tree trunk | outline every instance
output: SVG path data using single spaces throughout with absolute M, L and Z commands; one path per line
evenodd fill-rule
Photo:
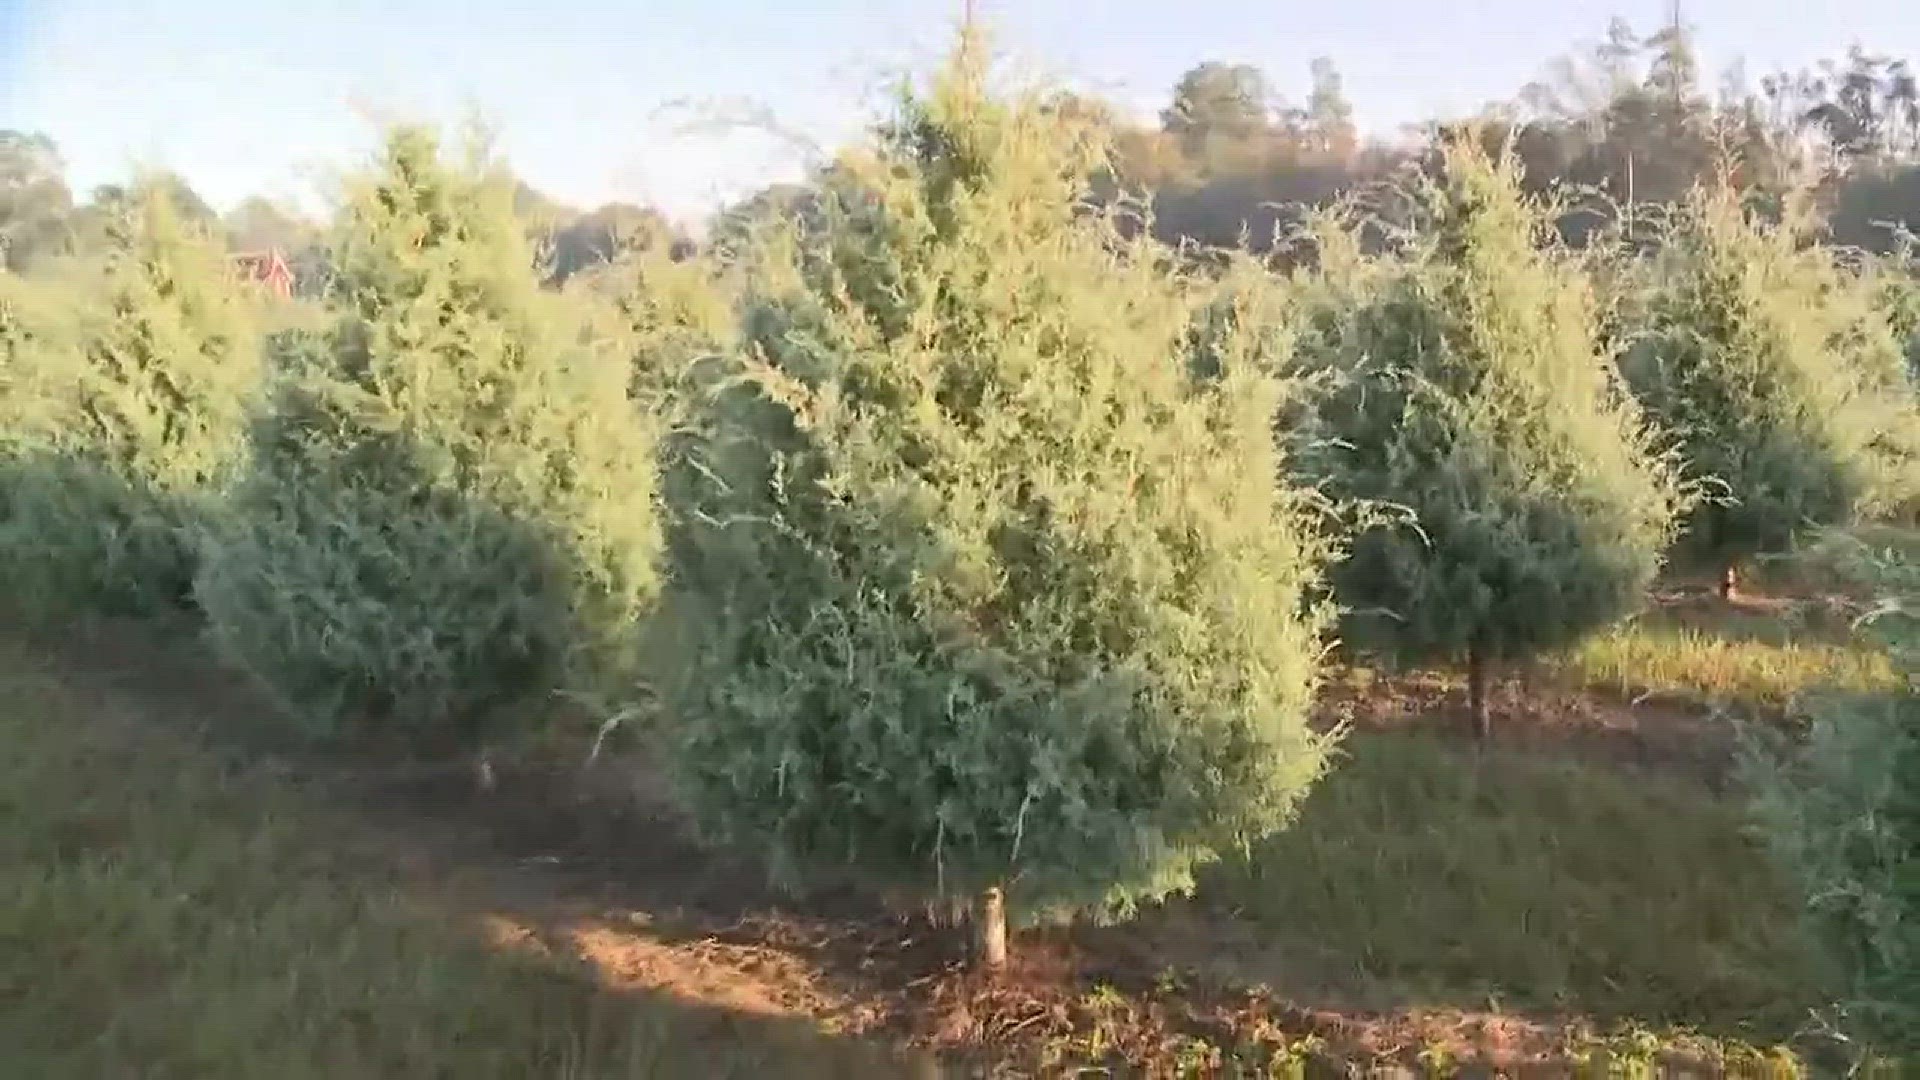
M 492 763 L 490 751 L 482 749 L 474 755 L 472 760 L 476 790 L 482 795 L 491 795 L 497 790 L 497 780 Z
M 996 972 L 1006 968 L 1008 952 L 1008 936 L 1003 891 L 996 886 L 984 890 L 976 899 L 974 906 L 974 919 L 976 935 L 976 961 L 986 970 Z
M 1738 584 L 1738 577 L 1736 567 L 1730 562 L 1723 570 L 1719 586 L 1719 595 L 1724 600 L 1731 600 L 1735 598 Z
M 1473 733 L 1477 739 L 1484 742 L 1491 737 L 1491 725 L 1488 695 L 1487 660 L 1477 646 L 1470 650 L 1468 661 L 1468 701 Z

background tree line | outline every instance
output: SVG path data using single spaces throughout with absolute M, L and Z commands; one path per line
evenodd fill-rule
M 1542 77 L 1483 112 L 1510 129 L 1530 189 L 1573 186 L 1596 196 L 1563 220 L 1562 231 L 1576 243 L 1610 217 L 1609 206 L 1668 207 L 1724 166 L 1741 186 L 1776 198 L 1804 191 L 1824 215 L 1832 242 L 1882 253 L 1896 249 L 1902 231 L 1920 225 L 1920 85 L 1909 62 L 1858 47 L 1804 71 L 1771 73 L 1753 83 L 1736 64 L 1709 87 L 1689 25 L 1676 23 L 1644 35 L 1616 17 L 1600 42 L 1551 61 Z M 1181 75 L 1156 123 L 1135 122 L 1098 97 L 1062 92 L 1052 108 L 1105 128 L 1114 150 L 1094 186 L 1109 201 L 1123 192 L 1149 192 L 1154 232 L 1160 240 L 1231 246 L 1244 234 L 1254 249 L 1265 248 L 1303 212 L 1378 181 L 1431 152 L 1438 123 L 1388 134 L 1361 132 L 1333 60 L 1314 59 L 1305 96 L 1294 101 L 1259 67 L 1213 59 Z M 99 250 L 105 223 L 125 190 L 109 184 L 84 195 L 72 191 L 55 137 L 38 132 L 0 131 L 0 253 L 14 271 L 53 256 Z M 622 201 L 582 210 L 519 182 L 514 205 L 526 221 L 550 285 L 634 248 L 691 251 L 692 239 L 656 209 Z M 177 175 L 162 174 L 184 219 L 216 225 L 234 250 L 278 249 L 293 263 L 302 293 L 320 289 L 329 267 L 319 224 L 268 198 L 249 196 L 222 216 Z M 721 241 L 742 222 L 796 206 L 810 185 L 780 183 L 722 210 L 709 224 L 708 235 Z

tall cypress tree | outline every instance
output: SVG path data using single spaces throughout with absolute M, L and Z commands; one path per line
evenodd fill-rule
M 1334 223 L 1322 246 L 1323 264 L 1301 281 L 1309 312 L 1296 361 L 1329 387 L 1316 403 L 1318 452 L 1301 460 L 1306 472 L 1340 502 L 1404 506 L 1413 522 L 1385 520 L 1363 531 L 1335 576 L 1337 594 L 1347 613 L 1342 638 L 1361 649 L 1416 662 L 1465 661 L 1474 730 L 1489 735 L 1487 692 L 1493 664 L 1560 648 L 1636 609 L 1661 562 L 1682 498 L 1668 466 L 1599 342 L 1591 287 L 1579 267 L 1558 251 L 1549 208 L 1522 194 L 1517 164 L 1465 137 L 1450 141 L 1412 199 L 1419 231 L 1406 251 L 1379 258 L 1362 257 L 1353 221 Z
M 507 185 L 478 165 L 450 166 L 427 131 L 400 128 L 391 134 L 379 164 L 353 186 L 336 239 L 340 312 L 325 333 L 294 336 L 269 409 L 254 432 L 251 468 L 237 491 L 233 524 L 215 539 L 197 590 L 222 647 L 322 731 L 360 720 L 438 745 L 506 735 L 489 721 L 528 722 L 539 710 L 506 711 L 556 687 L 607 692 L 631 668 L 635 624 L 658 589 L 659 534 L 652 430 L 627 401 L 625 364 L 592 356 L 553 298 L 541 294 Z
M 1326 761 L 1327 740 L 1306 725 L 1325 617 L 1315 597 L 1328 551 L 1296 492 L 1276 484 L 1280 466 L 1270 429 L 1276 386 L 1251 363 L 1204 384 L 1189 377 L 1190 302 L 1164 250 L 1083 212 L 1092 141 L 1030 101 L 1009 104 L 988 95 L 978 39 L 970 37 L 927 97 L 914 97 L 823 196 L 822 219 L 795 244 L 758 259 L 745 317 L 746 354 L 713 382 L 693 455 L 680 567 L 692 663 L 673 691 L 675 769 L 697 818 L 718 836 L 763 849 L 789 877 L 853 870 L 924 900 L 975 900 L 988 963 L 1003 956 L 1005 910 L 1022 922 L 1087 913 L 1113 918 L 1191 883 L 1196 866 L 1284 824 Z

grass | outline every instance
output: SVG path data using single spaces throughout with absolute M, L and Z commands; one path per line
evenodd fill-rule
M 36 664 L 36 652 L 0 635 L 0 735 L 10 752 L 0 763 L 0 1076 L 610 1077 L 903 1074 L 899 1059 L 799 1020 L 762 1018 L 662 990 L 611 989 L 572 958 L 499 947 L 482 933 L 483 904 L 405 866 L 392 835 L 310 789 L 267 772 L 263 750 L 205 744 L 141 714 L 166 705 L 144 689 L 101 689 L 93 675 Z M 1520 1061 L 1596 1062 L 1594 1075 L 1653 1075 L 1677 1059 L 1726 1063 L 1705 1073 L 1797 1076 L 1804 1065 L 1782 1051 L 1826 999 L 1831 976 L 1802 932 L 1796 900 L 1750 837 L 1741 796 L 1691 769 L 1634 768 L 1549 737 L 1479 749 L 1424 723 L 1411 728 L 1357 730 L 1293 828 L 1207 875 L 1196 898 L 1131 925 L 1082 937 L 1094 957 L 1154 956 L 1220 986 L 1264 984 L 1276 991 L 1277 1041 L 1260 1042 L 1257 1019 L 1220 1025 L 1195 1015 L 1219 1004 L 1218 990 L 1129 991 L 1111 1002 L 1070 983 L 1031 989 L 1089 1000 L 1045 1037 L 1059 1059 L 1137 1070 L 1144 1060 L 1312 1061 L 1339 1069 L 1388 1058 L 1432 1070 L 1489 1059 L 1476 1025 L 1522 1023 Z M 1659 695 L 1744 713 L 1777 712 L 1819 685 L 1866 689 L 1895 685 L 1886 657 L 1833 611 L 1811 602 L 1731 606 L 1715 601 L 1661 606 L 1548 665 L 1560 681 L 1611 698 Z M 1812 594 L 1838 574 L 1809 559 L 1792 567 Z M 1685 714 L 1634 709 L 1655 727 Z M 1547 721 L 1560 696 L 1526 703 Z M 182 686 L 205 678 L 182 654 Z M 1308 1053 L 1326 1034 L 1337 1050 Z
M 1876 527 L 1828 535 L 1791 554 L 1771 559 L 1752 583 L 1774 596 L 1729 603 L 1709 596 L 1667 601 L 1547 662 L 1548 669 L 1564 683 L 1629 698 L 1654 697 L 1696 705 L 1778 715 L 1816 688 L 1870 693 L 1904 686 L 1884 650 L 1854 625 L 1874 589 L 1860 569 L 1859 551 L 1884 547 L 1903 551 L 1920 544 L 1920 534 Z
M 15 641 L 0 644 L 0 895 L 0 1075 L 23 1077 L 499 1077 L 810 1076 L 886 1075 L 894 1067 L 875 1050 L 825 1038 L 804 1025 L 752 1020 L 661 997 L 611 994 L 569 962 L 490 948 L 470 912 L 405 878 L 387 841 L 296 787 L 134 717 L 135 701 L 74 686 L 31 661 Z
M 1795 903 L 1745 832 L 1741 806 L 1686 778 L 1623 774 L 1603 764 L 1518 752 L 1480 751 L 1425 734 L 1357 733 L 1348 743 L 1350 758 L 1310 796 L 1298 824 L 1206 882 L 1200 901 L 1254 929 L 1242 946 L 1262 953 L 1282 986 L 1344 988 L 1365 1008 L 1405 1005 L 1568 1010 L 1592 1016 L 1716 1025 L 1723 1034 L 1783 1039 L 1817 1001 L 1821 975 L 1799 927 Z
M 1885 652 L 1861 643 L 1745 637 L 1650 618 L 1628 623 L 1598 635 L 1548 666 L 1559 678 L 1578 686 L 1633 698 L 1647 696 L 1707 706 L 1741 706 L 1773 712 L 1784 710 L 1809 690 L 1828 687 L 1857 691 L 1888 690 L 1902 685 Z

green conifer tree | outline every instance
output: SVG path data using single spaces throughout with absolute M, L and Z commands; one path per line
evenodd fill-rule
M 1671 221 L 1648 289 L 1638 300 L 1638 336 L 1623 365 L 1638 398 L 1662 425 L 1681 438 L 1687 475 L 1721 490 L 1693 508 L 1685 532 L 1686 553 L 1721 567 L 1723 593 L 1734 592 L 1736 563 L 1755 554 L 1785 550 L 1808 528 L 1849 522 L 1909 499 L 1915 467 L 1914 401 L 1899 344 L 1885 318 L 1829 251 L 1808 243 L 1800 214 L 1770 224 L 1743 203 L 1742 194 L 1725 181 L 1696 188 Z
M 1517 164 L 1466 135 L 1447 142 L 1436 174 L 1419 182 L 1412 201 L 1419 228 L 1406 251 L 1378 258 L 1363 257 L 1353 220 L 1323 226 L 1320 266 L 1300 280 L 1308 312 L 1297 358 L 1301 371 L 1328 381 L 1316 404 L 1318 452 L 1301 456 L 1301 468 L 1339 503 L 1403 507 L 1413 520 L 1382 520 L 1361 532 L 1335 576 L 1336 594 L 1347 613 L 1342 638 L 1360 649 L 1415 662 L 1466 661 L 1474 731 L 1489 735 L 1488 684 L 1493 664 L 1558 649 L 1635 610 L 1660 565 L 1682 499 L 1668 465 L 1598 342 L 1592 288 L 1580 268 L 1556 249 L 1551 209 L 1522 194 Z
M 1307 727 L 1325 616 L 1316 595 L 1328 550 L 1299 494 L 1281 486 L 1271 426 L 1276 386 L 1250 363 L 1202 385 L 1187 374 L 1191 303 L 1164 251 L 1081 211 L 1095 142 L 1029 100 L 1010 105 L 987 94 L 979 39 L 970 34 L 929 95 L 909 98 L 869 151 L 851 156 L 806 241 L 757 259 L 745 320 L 746 358 L 711 385 L 691 472 L 680 564 L 692 663 L 672 688 L 675 768 L 697 817 L 716 835 L 769 852 L 778 871 L 870 874 L 921 900 L 974 903 L 986 963 L 1003 957 L 1007 909 L 1022 923 L 1087 913 L 1110 918 L 1189 885 L 1199 864 L 1283 825 L 1326 761 L 1329 739 Z
M 699 359 L 733 347 L 736 317 L 724 262 L 652 248 L 624 252 L 616 259 L 570 276 L 564 287 L 567 299 L 578 305 L 591 338 L 630 359 L 632 366 L 631 392 L 639 403 L 654 408 L 677 404 L 677 387 Z
M 252 465 L 236 494 L 233 526 L 215 539 L 197 590 L 223 648 L 323 732 L 357 720 L 435 746 L 513 735 L 541 714 L 528 700 L 557 688 L 607 692 L 631 670 L 635 623 L 658 590 L 659 531 L 653 432 L 626 400 L 626 365 L 595 358 L 552 297 L 540 295 L 527 242 L 512 213 L 511 188 L 476 162 L 460 168 L 444 161 L 430 132 L 403 128 L 390 134 L 380 164 L 353 185 L 338 232 L 338 321 L 323 334 L 293 335 L 269 410 L 254 433 Z
M 81 289 L 61 304 L 42 299 L 31 342 L 15 334 L 12 381 L 31 404 L 35 420 L 18 424 L 9 439 L 6 512 L 0 523 L 0 548 L 13 595 L 30 597 L 41 608 L 95 607 L 118 612 L 151 612 L 182 601 L 190 593 L 196 532 L 218 504 L 243 452 L 247 409 L 259 385 L 263 362 L 256 303 L 235 276 L 217 239 L 185 221 L 160 191 L 140 185 L 109 221 L 108 248 L 97 265 L 64 267 L 63 284 Z
M 27 280 L 15 272 L 0 271 L 0 411 L 0 438 L 8 448 L 40 431 L 43 425 L 35 417 L 38 381 L 42 374 L 36 361 L 36 353 L 41 347 L 42 328 L 35 319 L 37 294 Z

